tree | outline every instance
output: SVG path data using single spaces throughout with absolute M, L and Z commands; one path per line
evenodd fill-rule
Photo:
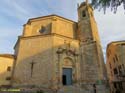
M 112 10 L 115 14 L 117 12 L 117 8 L 121 5 L 123 4 L 124 10 L 125 8 L 125 0 L 92 0 L 92 5 L 94 8 L 98 8 L 99 10 L 103 9 L 105 14 L 107 8 L 111 8 L 111 12 Z

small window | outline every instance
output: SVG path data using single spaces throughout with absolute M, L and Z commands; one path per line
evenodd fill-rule
M 122 64 L 123 69 L 125 69 L 124 64 Z
M 119 82 L 119 87 L 122 91 L 123 89 L 123 87 L 122 82 Z
M 11 71 L 11 67 L 9 65 L 7 68 L 7 71 Z
M 6 77 L 6 80 L 11 80 L 11 77 Z
M 114 68 L 114 73 L 115 75 L 119 73 L 118 72 L 116 68 Z
M 86 11 L 82 11 L 82 17 L 86 17 Z
M 114 84 L 114 88 L 117 88 L 117 84 L 115 82 Z

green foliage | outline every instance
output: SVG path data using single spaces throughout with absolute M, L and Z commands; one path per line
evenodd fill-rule
M 99 10 L 103 9 L 105 14 L 106 10 L 106 8 L 111 8 L 111 9 L 115 14 L 117 12 L 117 8 L 121 5 L 123 4 L 124 10 L 125 8 L 125 0 L 92 0 L 92 5 L 94 8 L 98 8 Z

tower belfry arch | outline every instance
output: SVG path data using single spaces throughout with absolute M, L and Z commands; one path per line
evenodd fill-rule
M 104 75 L 105 67 L 104 62 L 103 55 L 102 51 L 99 37 L 98 32 L 97 26 L 93 15 L 93 9 L 91 5 L 89 4 L 88 0 L 84 1 L 86 2 L 81 3 L 78 7 L 78 26 L 77 37 L 80 41 L 80 50 L 81 54 L 80 52 L 82 58 L 80 68 L 82 68 L 81 71 L 81 78 L 83 82 L 82 82 L 83 84 L 87 83 L 91 84 L 89 83 L 97 83 L 97 81 L 101 81 L 104 80 Z M 89 56 L 87 55 L 91 55 L 91 57 Z

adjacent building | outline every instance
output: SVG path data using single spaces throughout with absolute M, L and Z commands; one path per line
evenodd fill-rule
M 110 42 L 112 43 L 108 44 L 107 49 L 107 53 L 106 51 L 107 56 L 107 60 L 106 65 L 107 63 L 107 69 L 109 81 L 112 93 L 125 93 L 125 41 L 118 41 L 114 42 Z
M 13 64 L 14 60 L 14 56 L 9 54 L 0 54 L 0 86 L 6 86 L 10 85 L 10 83 L 12 71 Z

